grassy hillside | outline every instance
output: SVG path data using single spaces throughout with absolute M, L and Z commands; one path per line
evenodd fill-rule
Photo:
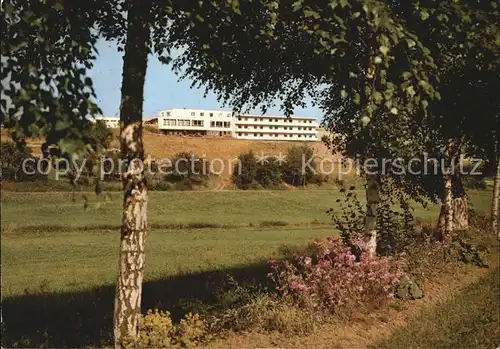
M 264 141 L 242 140 L 227 138 L 212 138 L 173 136 L 169 136 L 144 130 L 144 139 L 146 152 L 146 156 L 150 155 L 155 158 L 170 157 L 180 152 L 192 152 L 199 156 L 205 155 L 208 158 L 220 157 L 225 158 L 233 158 L 244 152 L 252 150 L 257 154 L 263 153 L 266 155 L 276 155 L 280 152 L 285 152 L 290 147 L 294 145 L 307 144 L 315 148 L 319 156 L 332 156 L 322 142 L 274 141 Z M 28 139 L 27 142 L 35 155 L 39 155 L 43 139 Z M 119 149 L 118 131 L 113 129 L 113 140 L 110 147 Z M 8 135 L 6 130 L 2 128 L 1 133 L 3 139 L 8 139 Z
M 217 186 L 221 185 L 227 188 L 231 188 L 230 181 L 230 175 L 232 168 L 229 161 L 233 159 L 236 160 L 239 155 L 251 150 L 258 156 L 273 156 L 286 155 L 288 149 L 293 146 L 307 144 L 315 149 L 316 157 L 317 162 L 324 160 L 324 170 L 327 174 L 331 172 L 336 178 L 336 174 L 332 169 L 332 163 L 335 169 L 339 161 L 339 157 L 332 154 L 322 142 L 274 141 L 264 141 L 242 140 L 227 138 L 210 138 L 175 136 L 169 136 L 144 130 L 144 138 L 146 154 L 146 158 L 160 159 L 171 158 L 175 155 L 182 152 L 193 153 L 199 157 L 207 158 L 208 160 L 219 159 L 223 161 L 224 167 L 220 174 L 219 178 L 211 180 L 218 185 Z M 42 139 L 28 139 L 27 143 L 35 156 L 41 156 L 41 151 Z M 113 140 L 111 144 L 111 149 L 119 149 L 118 131 L 113 129 Z M 218 172 L 221 168 L 218 163 L 214 163 L 215 168 Z M 7 137 L 6 131 L 2 129 L 2 136 Z
M 289 147 L 294 145 L 307 144 L 314 147 L 319 154 L 324 155 L 328 155 L 328 149 L 320 142 L 304 142 L 282 141 L 263 141 L 243 140 L 227 138 L 202 138 L 175 136 L 167 136 L 159 134 L 144 132 L 146 153 L 154 157 L 168 157 L 176 154 L 182 151 L 192 152 L 200 156 L 204 155 L 209 158 L 219 157 L 226 158 L 236 157 L 240 154 L 247 151 L 252 150 L 257 154 L 263 153 L 267 155 L 276 155 L 280 152 L 285 153 Z
M 149 223 L 153 228 L 148 243 L 148 263 L 146 278 L 151 279 L 183 273 L 231 267 L 258 262 L 279 255 L 281 246 L 304 244 L 311 241 L 316 237 L 335 234 L 335 230 L 325 211 L 337 205 L 335 201 L 340 197 L 338 190 L 299 190 L 285 191 L 152 192 L 149 207 Z M 2 199 L 2 264 L 3 296 L 23 293 L 26 288 L 31 292 L 38 290 L 61 290 L 87 288 L 113 282 L 116 268 L 116 260 L 121 214 L 121 198 L 116 192 L 109 201 L 97 203 L 92 193 L 87 193 L 89 201 L 85 210 L 83 198 L 79 195 L 73 203 L 71 193 L 26 193 L 4 192 Z M 484 212 L 488 210 L 491 193 L 484 191 L 470 191 L 471 203 L 477 209 Z M 434 221 L 438 214 L 438 207 L 416 208 L 415 215 L 423 220 Z

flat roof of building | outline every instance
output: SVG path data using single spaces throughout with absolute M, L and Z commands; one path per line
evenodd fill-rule
M 233 113 L 233 111 L 229 109 L 212 109 L 192 108 L 169 108 L 165 109 L 159 110 L 159 112 L 165 111 L 180 110 L 201 111 L 206 112 L 218 112 Z M 253 117 L 272 118 L 288 118 L 287 116 L 283 115 L 267 115 L 248 113 L 236 113 L 235 116 Z M 295 115 L 291 115 L 290 118 L 299 119 L 315 120 L 317 121 L 319 120 L 315 117 Z
M 313 120 L 317 120 L 317 118 L 313 117 L 302 116 L 296 115 L 292 115 L 288 117 L 283 115 L 271 115 L 251 114 L 237 114 L 237 116 L 249 117 L 253 117 L 272 118 L 285 118 L 302 119 Z
M 114 117 L 116 116 L 111 117 L 101 116 L 96 116 L 95 119 L 102 120 L 120 120 L 120 117 Z M 154 120 L 159 118 L 154 116 L 152 117 L 143 117 L 143 121 L 149 121 Z
M 162 112 L 160 111 L 175 110 L 185 110 L 202 111 L 207 111 L 230 112 L 232 113 L 233 111 L 229 109 L 211 109 L 193 108 L 168 108 L 166 109 L 162 109 L 158 111 Z

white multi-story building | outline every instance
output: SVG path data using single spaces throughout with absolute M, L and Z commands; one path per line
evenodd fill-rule
M 317 132 L 318 124 L 315 118 L 307 117 L 303 117 L 291 116 L 293 117 L 242 114 L 235 117 L 235 122 L 234 137 L 241 139 L 276 140 L 318 141 Z
M 317 132 L 318 124 L 315 118 L 294 116 L 290 117 L 280 116 L 256 115 L 247 114 L 235 115 L 230 111 L 222 110 L 180 109 L 168 109 L 159 112 L 158 117 L 158 128 L 166 134 L 179 134 L 202 135 L 225 137 L 233 137 L 239 139 L 266 140 L 281 140 L 318 141 Z
M 120 128 L 120 118 L 118 117 L 111 117 L 97 116 L 93 119 L 90 120 L 93 122 L 100 120 L 104 122 L 107 128 Z M 154 117 L 155 118 L 143 119 L 143 122 L 142 120 L 143 125 L 151 126 L 156 127 L 157 125 L 158 119 Z
M 231 111 L 217 110 L 183 109 L 168 109 L 159 112 L 158 119 L 158 128 L 167 134 L 207 135 L 225 137 L 232 137 L 233 133 L 234 119 Z

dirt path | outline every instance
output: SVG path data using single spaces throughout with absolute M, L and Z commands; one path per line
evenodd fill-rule
M 231 334 L 226 338 L 212 342 L 208 348 L 242 348 L 312 348 L 317 349 L 321 348 L 330 349 L 364 349 L 383 339 L 388 338 L 395 329 L 405 326 L 425 309 L 432 308 L 452 298 L 465 288 L 491 272 L 499 265 L 498 256 L 493 256 L 490 267 L 483 269 L 467 265 L 459 266 L 447 272 L 443 272 L 424 284 L 425 297 L 419 300 L 404 303 L 403 308 L 398 310 L 390 308 L 354 322 L 322 326 L 313 333 L 307 336 L 285 336 L 277 333 L 273 334 L 250 333 L 246 335 L 238 334 Z

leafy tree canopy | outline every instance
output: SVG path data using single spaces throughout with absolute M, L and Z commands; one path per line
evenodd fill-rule
M 92 30 L 96 19 L 90 8 L 95 7 L 96 1 L 81 2 L 56 0 L 36 1 L 22 1 L 13 0 L 2 3 L 5 15 L 2 19 L 2 90 L 1 121 L 5 128 L 13 129 L 12 136 L 17 143 L 23 143 L 26 137 L 46 136 L 45 149 L 54 145 L 63 153 L 71 154 L 84 148 L 84 145 L 92 142 L 92 124 L 88 118 L 101 112 L 95 103 L 95 94 L 91 79 L 86 77 L 96 53 L 94 45 L 97 39 L 97 32 Z
M 234 16 L 230 7 L 223 8 L 217 3 L 207 3 L 194 12 L 178 13 L 169 30 L 170 46 L 182 52 L 174 59 L 174 66 L 197 87 L 205 86 L 207 90 L 215 90 L 219 99 L 239 109 L 264 105 L 263 111 L 277 99 L 282 101 L 281 109 L 290 114 L 295 106 L 303 106 L 306 95 L 310 97 L 325 113 L 324 125 L 332 132 L 331 144 L 334 151 L 341 151 L 348 155 L 394 159 L 401 157 L 407 159 L 426 152 L 433 154 L 440 151 L 450 137 L 472 137 L 471 129 L 480 134 L 479 127 L 468 128 L 479 110 L 486 124 L 493 122 L 492 103 L 488 102 L 477 108 L 471 100 L 478 92 L 465 99 L 463 95 L 480 86 L 489 92 L 481 95 L 481 102 L 488 100 L 497 80 L 499 39 L 498 23 L 499 11 L 496 3 L 489 1 L 448 1 L 426 0 L 398 1 L 361 1 L 353 0 L 303 1 L 239 1 L 238 16 Z M 420 189 L 415 192 L 414 179 L 399 177 L 399 181 L 414 196 L 426 193 Z M 202 24 L 194 26 L 186 25 L 194 16 Z M 469 112 L 476 107 L 475 114 Z M 465 103 L 472 103 L 464 109 Z

